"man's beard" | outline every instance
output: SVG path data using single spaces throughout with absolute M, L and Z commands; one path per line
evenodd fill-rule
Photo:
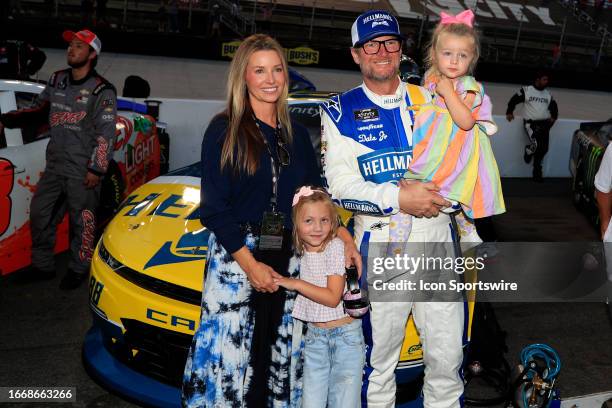
M 88 58 L 84 58 L 83 60 L 79 61 L 74 61 L 72 62 L 68 61 L 68 64 L 71 68 L 76 69 L 81 68 L 87 65 L 88 61 Z
M 384 82 L 397 77 L 399 70 L 399 66 L 392 70 L 389 74 L 385 75 L 375 73 L 374 69 L 369 69 L 364 65 L 360 65 L 361 70 L 364 77 L 372 81 L 377 82 Z

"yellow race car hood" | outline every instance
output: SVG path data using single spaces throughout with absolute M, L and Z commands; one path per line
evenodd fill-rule
M 102 244 L 107 252 L 120 264 L 137 273 L 145 274 L 167 282 L 197 290 L 202 288 L 202 276 L 208 244 L 209 231 L 201 225 L 199 218 L 200 190 L 200 178 L 188 176 L 161 176 L 140 187 L 126 198 L 117 214 L 105 230 L 102 239 Z

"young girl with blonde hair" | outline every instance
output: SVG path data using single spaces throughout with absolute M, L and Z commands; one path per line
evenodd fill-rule
M 472 75 L 480 53 L 478 34 L 473 25 L 474 15 L 470 9 L 453 16 L 442 12 L 440 22 L 434 31 L 426 57 L 427 70 L 423 86 L 433 94 L 432 102 L 420 106 L 415 118 L 413 134 L 414 157 L 404 178 L 431 181 L 440 187 L 440 195 L 461 205 L 464 215 L 471 219 L 487 217 L 505 212 L 499 172 L 491 146 L 489 137 L 498 131 L 492 117 L 492 104 L 483 87 Z M 400 213 L 391 217 L 390 241 L 396 243 L 404 241 L 410 232 L 411 216 Z M 473 224 L 460 215 L 459 227 L 469 234 L 474 232 Z
M 294 318 L 308 323 L 305 337 L 303 393 L 302 408 L 357 408 L 361 406 L 361 386 L 362 372 L 365 361 L 365 347 L 360 320 L 354 319 L 345 313 L 341 300 L 345 287 L 345 268 L 343 242 L 336 237 L 339 221 L 335 206 L 327 192 L 322 188 L 311 186 L 304 186 L 294 195 L 292 212 L 294 245 L 300 257 L 300 278 L 283 277 L 274 280 L 281 286 L 299 293 L 296 300 L 292 314 Z

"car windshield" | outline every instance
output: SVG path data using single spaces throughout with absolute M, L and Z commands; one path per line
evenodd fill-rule
M 320 121 L 319 104 L 315 101 L 309 101 L 305 102 L 292 103 L 289 107 L 290 114 L 293 120 L 304 126 L 307 130 L 315 151 L 316 157 L 320 157 Z M 168 172 L 167 175 L 178 175 L 196 177 L 201 177 L 200 161 L 190 165 Z M 318 161 L 319 166 L 322 164 Z
M 598 132 L 601 139 L 606 140 L 604 139 L 611 140 L 612 140 L 612 122 L 601 127 L 599 131 Z

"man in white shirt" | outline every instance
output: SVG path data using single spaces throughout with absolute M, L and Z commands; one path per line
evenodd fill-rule
M 604 247 L 604 253 L 606 261 L 606 268 L 608 279 L 608 285 L 612 288 L 612 229 L 610 221 L 612 216 L 612 148 L 606 150 L 599 168 L 594 180 L 594 184 L 596 189 L 595 195 L 598 206 L 600 221 L 600 232 Z M 612 293 L 608 292 L 608 307 L 610 311 L 610 316 L 612 316 Z
M 533 179 L 538 182 L 542 182 L 542 161 L 548 150 L 549 142 L 549 132 L 558 116 L 558 108 L 556 103 L 547 88 L 549 81 L 549 75 L 543 71 L 537 72 L 537 74 L 533 85 L 523 87 L 509 100 L 506 115 L 508 121 L 512 121 L 514 118 L 513 112 L 517 104 L 524 103 L 524 125 L 525 131 L 529 139 L 529 143 L 525 148 L 524 159 L 527 164 L 533 159 L 534 163 L 533 172 Z
M 610 221 L 612 214 L 612 148 L 606 150 L 597 173 L 594 180 L 594 184 L 596 189 L 595 195 L 598 206 L 600 221 L 600 236 L 604 243 L 607 267 L 608 280 L 612 281 L 612 229 L 610 225 Z

